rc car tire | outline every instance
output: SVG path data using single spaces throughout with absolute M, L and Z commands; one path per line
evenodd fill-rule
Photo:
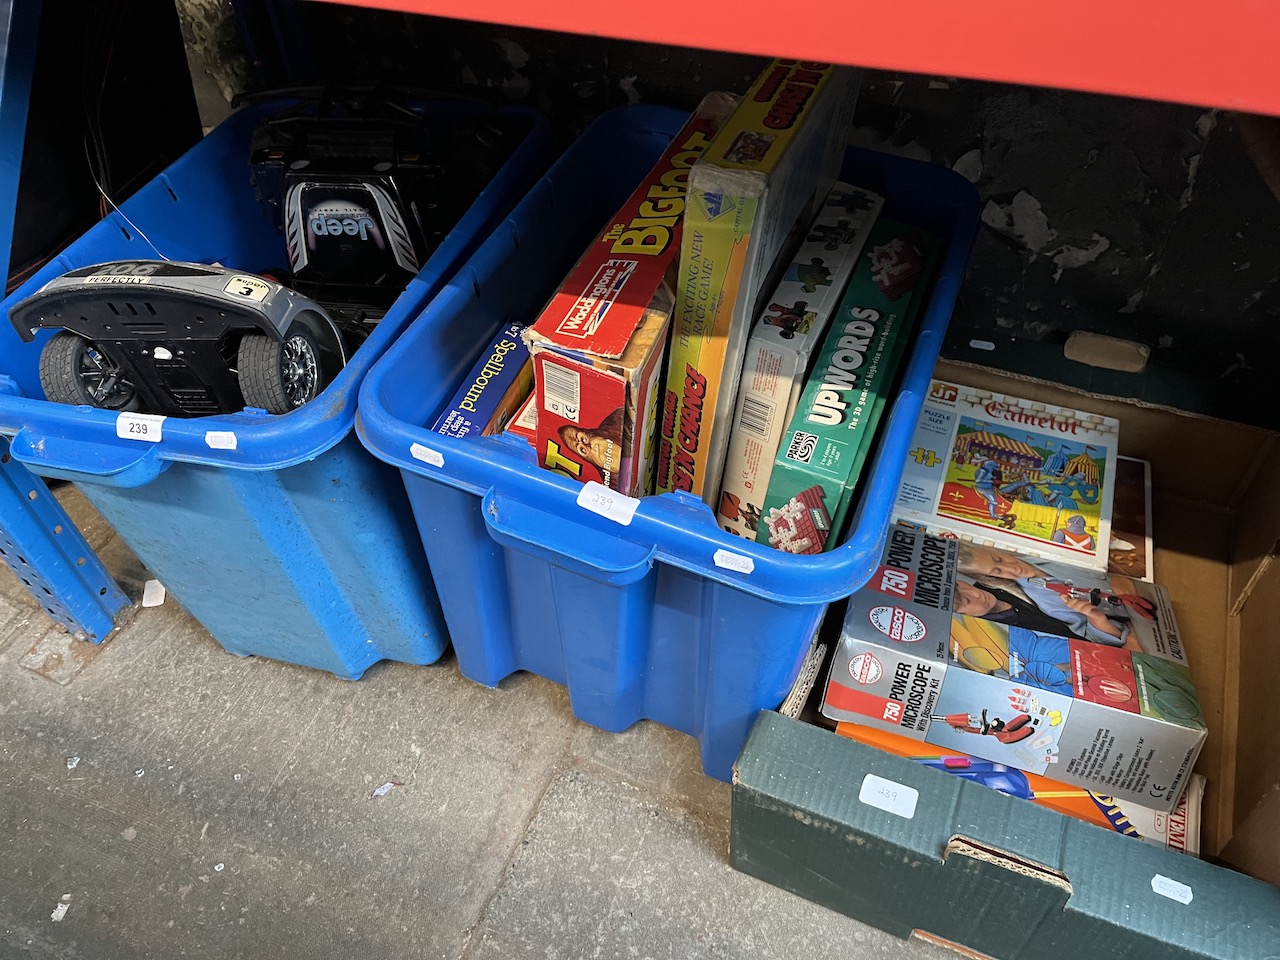
M 62 331 L 50 338 L 40 354 L 39 378 L 47 398 L 54 402 L 73 405 L 87 405 L 115 411 L 136 411 L 139 407 L 138 392 L 121 370 L 98 345 L 74 333 Z
M 294 323 L 281 341 L 263 334 L 251 333 L 241 339 L 238 349 L 238 380 L 246 405 L 263 409 L 272 414 L 286 414 L 318 396 L 323 388 L 320 351 L 312 334 L 303 324 Z

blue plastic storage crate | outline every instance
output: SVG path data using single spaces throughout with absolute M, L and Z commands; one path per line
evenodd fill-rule
M 663 150 L 686 117 L 663 108 L 631 107 L 608 113 L 593 124 L 372 371 L 361 391 L 356 431 L 367 447 L 402 470 L 463 674 L 490 686 L 517 670 L 530 671 L 566 685 L 577 717 L 613 732 L 646 717 L 697 737 L 707 773 L 726 780 L 758 710 L 777 707 L 794 681 L 826 603 L 850 594 L 869 578 L 880 555 L 903 462 L 962 276 L 978 217 L 978 197 L 969 183 L 944 168 L 863 151 L 849 151 L 842 176 L 886 195 L 885 216 L 933 229 L 946 240 L 946 254 L 852 531 L 842 546 L 819 556 L 790 556 L 722 532 L 702 501 L 681 493 L 644 498 L 627 526 L 579 507 L 580 485 L 536 466 L 531 446 L 513 437 L 453 439 L 428 432 L 451 388 L 498 326 L 509 319 L 532 320 L 585 247 Z
M 316 400 L 282 417 L 251 413 L 165 420 L 159 443 L 117 438 L 115 413 L 45 401 L 38 377 L 38 355 L 50 332 L 44 330 L 32 345 L 21 342 L 6 319 L 0 329 L 0 434 L 11 435 L 11 456 L 41 476 L 72 480 L 176 599 L 229 651 L 281 659 L 354 678 L 379 659 L 432 663 L 447 647 L 447 635 L 403 489 L 395 472 L 366 453 L 352 434 L 358 387 L 373 364 L 540 175 L 551 158 L 549 127 L 528 110 L 507 110 L 527 131 L 516 151 L 337 377 Z M 123 214 L 109 215 L 0 305 L 2 310 L 66 270 L 110 259 L 163 257 L 261 271 L 288 262 L 283 239 L 255 198 L 249 179 L 248 148 L 255 124 L 288 103 L 264 102 L 236 113 L 123 206 Z M 421 107 L 436 131 L 488 107 L 462 101 L 435 101 Z

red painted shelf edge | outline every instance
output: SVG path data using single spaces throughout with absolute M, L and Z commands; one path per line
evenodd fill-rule
M 916 0 L 907 6 L 858 0 L 773 4 L 760 0 L 698 0 L 697 4 L 660 0 L 634 6 L 572 0 L 472 0 L 347 0 L 352 5 L 540 29 L 769 56 L 786 56 L 941 76 L 998 81 L 1176 102 L 1280 116 L 1280 15 L 1269 0 L 1077 0 L 1072 4 L 1040 4 L 1023 0 Z

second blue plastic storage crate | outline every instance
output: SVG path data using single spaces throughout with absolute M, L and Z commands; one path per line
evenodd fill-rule
M 551 156 L 549 128 L 528 110 L 503 110 L 526 132 L 512 156 L 331 384 L 315 400 L 284 416 L 246 413 L 164 421 L 159 443 L 119 438 L 115 413 L 45 401 L 37 370 L 46 331 L 32 344 L 22 343 L 6 320 L 0 330 L 0 433 L 12 436 L 11 455 L 37 475 L 73 480 L 168 591 L 230 651 L 280 659 L 354 678 L 381 658 L 424 664 L 438 659 L 449 641 L 402 486 L 396 472 L 367 454 L 352 433 L 358 388 L 370 368 L 546 168 Z M 287 104 L 267 101 L 237 112 L 161 175 L 88 232 L 0 305 L 3 311 L 53 277 L 77 267 L 124 258 L 188 260 L 259 272 L 287 262 L 283 239 L 255 198 L 249 178 L 249 143 L 255 124 Z M 492 108 L 459 100 L 429 102 L 421 107 L 431 130 L 442 135 L 465 118 Z
M 372 371 L 361 390 L 356 431 L 367 447 L 402 470 L 463 674 L 490 686 L 517 670 L 530 671 L 566 685 L 577 717 L 614 732 L 646 717 L 697 737 L 707 773 L 726 780 L 758 710 L 775 708 L 790 690 L 827 602 L 846 596 L 867 581 L 880 555 L 901 467 L 960 284 L 978 217 L 977 194 L 966 181 L 944 168 L 862 151 L 849 151 L 842 177 L 886 195 L 885 216 L 934 230 L 947 243 L 945 256 L 850 535 L 836 550 L 816 556 L 790 556 L 722 532 L 702 501 L 680 493 L 644 498 L 626 526 L 583 508 L 577 500 L 584 487 L 537 467 L 529 444 L 510 437 L 453 439 L 428 431 L 458 379 L 496 329 L 509 320 L 532 321 L 577 258 L 660 154 L 686 117 L 670 110 L 635 106 L 608 113 L 593 124 Z

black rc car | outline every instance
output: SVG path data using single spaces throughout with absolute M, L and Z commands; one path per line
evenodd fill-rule
M 345 338 L 325 307 L 265 277 L 199 264 L 162 261 L 118 261 L 74 270 L 55 279 L 10 310 L 10 319 L 20 336 L 29 343 L 40 328 L 59 329 L 42 350 L 38 374 L 47 397 L 55 402 L 187 417 L 258 407 L 274 414 L 284 414 L 315 398 L 347 361 Z
M 267 276 L 202 264 L 144 260 L 117 261 L 70 271 L 11 309 L 10 320 L 25 341 L 42 328 L 60 329 L 43 348 L 38 371 L 46 396 L 56 402 L 187 417 L 236 412 L 249 405 L 282 415 L 315 398 L 327 386 L 504 163 L 521 137 L 519 126 L 496 111 L 460 109 L 453 121 L 432 123 L 400 101 L 375 90 L 338 95 L 328 89 L 260 122 L 249 145 L 249 180 L 283 237 L 289 265 L 254 265 Z
M 355 326 L 379 319 L 500 168 L 519 139 L 514 126 L 502 115 L 486 111 L 437 129 L 401 101 L 375 91 L 336 93 L 328 91 L 262 122 L 254 133 L 250 154 L 251 178 L 259 201 L 268 208 L 285 239 L 289 260 L 291 287 L 327 306 L 341 324 Z

